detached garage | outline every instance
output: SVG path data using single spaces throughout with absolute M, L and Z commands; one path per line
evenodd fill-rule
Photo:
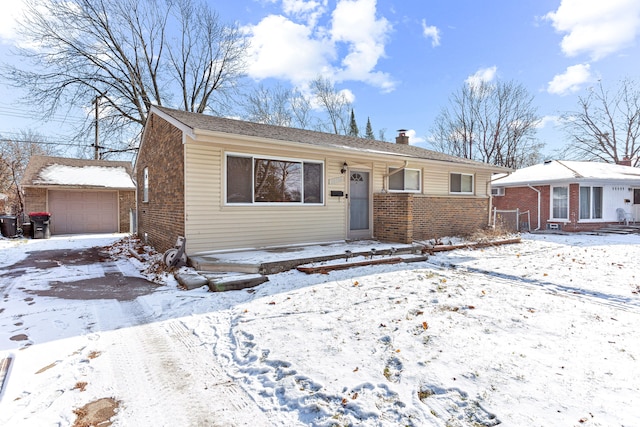
M 135 185 L 131 176 L 131 166 L 130 162 L 78 159 L 43 156 L 33 156 L 30 160 L 21 183 L 24 198 L 25 214 L 36 211 L 51 212 L 50 234 L 69 234 L 131 232 L 135 205 Z

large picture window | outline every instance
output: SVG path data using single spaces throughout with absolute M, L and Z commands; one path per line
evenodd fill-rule
M 552 187 L 552 219 L 568 219 L 568 196 L 569 194 L 568 187 Z
M 226 199 L 227 204 L 295 203 L 312 204 L 323 204 L 323 164 L 319 162 L 314 162 L 298 160 L 290 160 L 261 157 L 233 155 L 227 155 L 226 160 L 226 184 L 227 188 Z
M 389 168 L 389 191 L 419 192 L 421 189 L 421 174 L 419 169 L 407 169 L 399 170 L 399 168 Z
M 450 192 L 453 193 L 469 194 L 473 194 L 474 186 L 474 176 L 470 174 L 456 173 L 450 173 Z
M 596 187 L 580 186 L 580 219 L 602 219 L 603 201 L 603 187 Z

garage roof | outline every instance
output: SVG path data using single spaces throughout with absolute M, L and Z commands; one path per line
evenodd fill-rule
M 90 160 L 36 155 L 31 157 L 23 178 L 21 182 L 22 187 L 44 186 L 48 187 L 69 186 L 82 188 L 103 189 L 136 189 L 132 177 L 132 168 L 131 163 L 124 161 Z

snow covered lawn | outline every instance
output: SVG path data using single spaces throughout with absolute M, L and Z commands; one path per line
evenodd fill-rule
M 27 249 L 108 245 L 121 236 L 104 236 L 24 242 L 0 240 L 0 288 L 4 296 L 0 308 L 0 358 L 13 355 L 13 362 L 0 403 L 0 426 L 74 425 L 82 406 L 108 397 L 118 403 L 112 425 L 329 426 L 640 426 L 640 236 L 524 235 L 522 244 L 440 253 L 421 263 L 371 266 L 310 276 L 296 270 L 271 276 L 269 282 L 248 291 L 209 293 L 205 289 L 180 291 L 171 277 L 151 293 L 126 302 L 112 299 L 74 300 L 38 296 L 28 292 L 31 287 L 44 288 L 71 275 L 100 276 L 99 267 L 70 268 L 62 266 L 43 271 L 27 271 L 17 279 L 7 276 L 8 267 L 26 256 Z M 114 264 L 134 277 L 145 266 L 133 258 L 121 257 Z

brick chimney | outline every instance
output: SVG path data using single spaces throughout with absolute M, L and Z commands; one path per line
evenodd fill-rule
M 619 165 L 627 166 L 631 166 L 631 158 L 630 160 L 628 156 L 625 156 L 622 160 L 618 160 L 617 163 Z
M 407 130 L 405 129 L 401 129 L 397 131 L 400 132 L 396 138 L 396 144 L 408 145 L 409 143 L 409 136 L 406 135 Z

